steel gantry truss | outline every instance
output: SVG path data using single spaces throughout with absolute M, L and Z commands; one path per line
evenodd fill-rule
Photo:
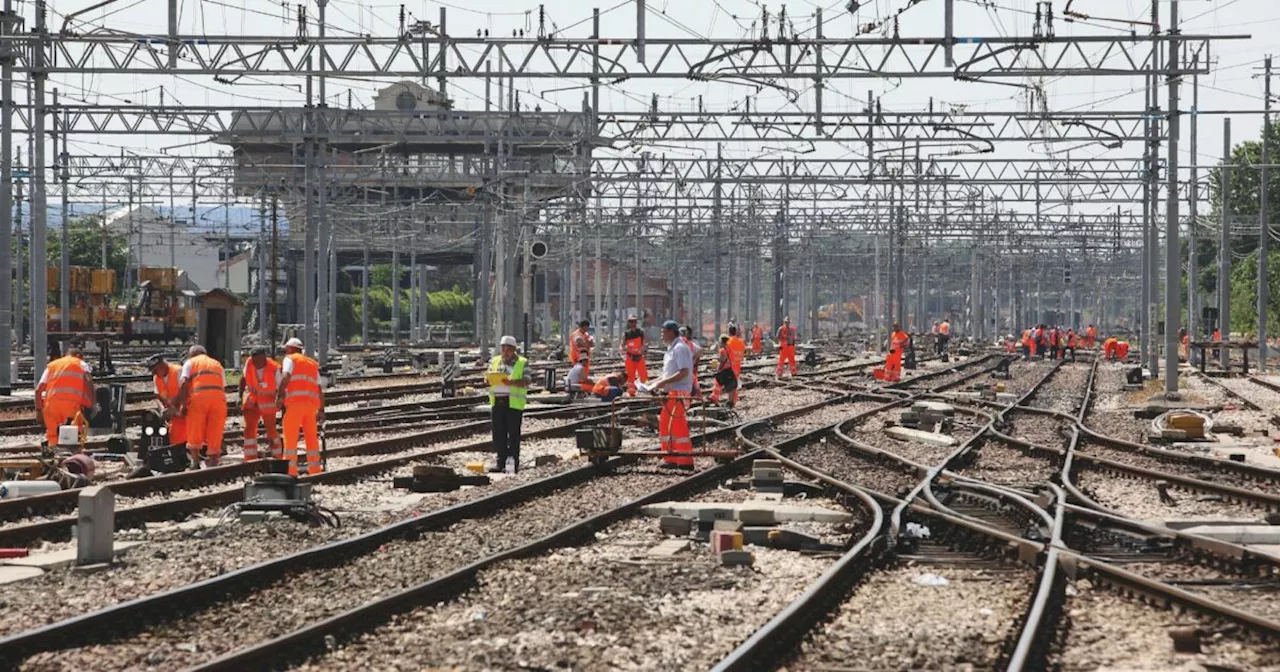
M 807 31 L 765 10 L 758 27 L 739 36 L 671 37 L 646 30 L 646 0 L 637 0 L 634 31 L 603 31 L 600 9 L 580 21 L 582 36 L 539 20 L 537 30 L 509 38 L 451 31 L 444 8 L 437 22 L 404 20 L 392 34 L 330 35 L 325 0 L 301 7 L 297 30 L 287 35 L 215 35 L 180 33 L 177 0 L 164 0 L 168 24 L 142 33 L 92 23 L 50 27 L 44 0 L 24 17 L 6 0 L 0 42 L 3 85 L 0 245 L 13 229 L 12 192 L 25 193 L 31 214 L 30 295 L 43 297 L 42 251 L 50 196 L 86 203 L 245 203 L 283 213 L 305 256 L 307 344 L 325 355 L 332 342 L 334 271 L 341 240 L 378 238 L 390 248 L 460 250 L 474 260 L 479 340 L 485 348 L 495 328 L 514 332 L 534 307 L 522 245 L 536 238 L 552 243 L 539 268 L 558 273 L 561 330 L 577 315 L 621 310 L 625 284 L 641 306 L 640 276 L 665 277 L 673 308 L 702 330 L 705 305 L 717 332 L 725 318 L 777 323 L 783 314 L 800 314 L 816 333 L 819 303 L 864 297 L 864 322 L 877 328 L 910 317 L 916 327 L 963 304 L 968 334 L 985 339 L 1057 309 L 1070 316 L 1085 306 L 1096 320 L 1152 314 L 1156 292 L 1154 251 L 1163 228 L 1174 266 L 1178 227 L 1159 225 L 1156 204 L 1168 203 L 1165 221 L 1178 222 L 1177 82 L 1211 72 L 1213 42 L 1247 36 L 1181 34 L 1176 27 L 1144 33 L 1060 36 L 1038 21 L 1032 36 L 957 36 L 954 0 L 943 0 L 943 35 L 905 35 L 897 22 L 884 35 L 836 34 L 819 10 Z M 46 85 L 66 75 L 236 82 L 305 82 L 306 97 L 273 105 L 204 104 L 111 102 L 89 92 L 49 97 Z M 434 83 L 442 100 L 468 82 L 484 83 L 483 106 L 399 111 L 332 106 L 326 83 L 368 80 L 389 84 L 399 79 Z M 915 108 L 842 88 L 920 78 L 1019 87 L 1033 103 L 1022 110 L 976 110 L 942 101 Z M 1043 80 L 1066 77 L 1145 78 L 1149 94 L 1143 109 L 1052 110 L 1043 100 Z M 734 94 L 681 109 L 658 90 L 666 81 Z M 187 136 L 199 148 L 173 153 L 144 148 L 152 136 Z M 29 305 L 35 364 L 42 365 L 43 299 Z M 139 145 L 119 152 L 68 151 L 69 138 Z M 609 110 L 601 95 L 624 87 L 639 104 Z M 33 146 L 16 180 L 15 133 Z M 1169 112 L 1161 111 L 1153 89 L 1160 78 L 1170 81 Z M 560 83 L 582 99 L 564 106 L 547 99 Z M 12 261 L 0 259 L 0 295 L 5 295 Z M 1074 286 L 1046 275 L 1058 270 L 1078 270 Z M 421 161 L 413 147 L 429 147 L 446 160 Z M 481 154 L 454 156 L 458 142 L 484 148 Z M 44 149 L 50 129 L 63 148 L 51 156 Z M 761 89 L 782 98 L 768 110 Z M 1141 284 L 1142 297 L 1118 297 Z M 1152 325 L 1143 321 L 1144 354 Z M 29 86 L 15 97 L 14 79 Z M 542 112 L 540 99 L 562 111 Z M 1175 295 L 1165 309 L 1181 310 Z

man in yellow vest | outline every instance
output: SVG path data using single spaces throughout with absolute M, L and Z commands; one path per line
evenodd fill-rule
M 303 344 L 298 338 L 293 338 L 285 343 L 285 358 L 281 367 L 282 376 L 277 391 L 277 407 L 282 405 L 285 409 L 283 419 L 283 446 L 284 458 L 289 464 L 289 476 L 299 476 L 297 449 L 299 431 L 304 436 L 307 459 L 307 474 L 314 475 L 322 472 L 318 425 L 324 421 L 324 392 L 320 382 L 319 362 L 302 354 Z
M 192 345 L 179 374 L 180 388 L 175 406 L 185 412 L 187 420 L 187 446 L 193 469 L 200 464 L 202 447 L 205 453 L 204 463 L 206 467 L 218 466 L 221 462 L 223 436 L 227 415 L 224 369 L 218 361 L 209 356 L 202 346 Z
M 93 382 L 90 365 L 83 361 L 80 347 L 72 345 L 67 351 L 67 355 L 49 362 L 36 387 L 34 401 L 37 414 L 44 422 L 48 447 L 57 446 L 59 428 L 83 410 L 86 416 L 94 405 Z
M 507 335 L 500 339 L 501 354 L 494 356 L 489 363 L 489 398 L 493 441 L 497 461 L 491 472 L 517 473 L 519 469 L 519 458 L 522 417 L 526 404 L 529 381 L 526 358 L 517 354 L 517 341 L 513 336 Z
M 186 417 L 176 405 L 177 398 L 180 390 L 180 377 L 181 367 L 166 361 L 163 355 L 157 353 L 143 363 L 152 372 L 156 396 L 162 408 L 164 417 L 167 423 L 168 446 L 185 445 L 187 440 Z
M 268 454 L 276 459 L 282 459 L 280 438 L 277 429 L 277 400 L 280 376 L 280 365 L 268 357 L 266 347 L 258 346 L 252 349 L 250 359 L 246 364 L 240 381 L 238 395 L 241 399 L 244 418 L 243 449 L 245 461 L 259 459 L 258 429 L 259 421 L 263 424 L 269 445 Z

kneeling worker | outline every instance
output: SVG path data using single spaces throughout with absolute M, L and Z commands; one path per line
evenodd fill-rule
M 176 405 L 185 412 L 187 419 L 187 447 L 193 469 L 200 464 L 202 448 L 206 455 L 204 462 L 206 467 L 218 466 L 221 461 L 223 436 L 227 415 L 224 369 L 220 363 L 208 355 L 204 347 L 194 344 L 188 351 L 188 359 L 184 363 L 179 374 L 180 388 Z
M 59 427 L 69 421 L 82 411 L 87 416 L 95 403 L 93 382 L 90 365 L 83 361 L 80 347 L 72 345 L 67 351 L 67 355 L 49 362 L 36 387 L 34 401 L 37 416 L 42 420 L 46 429 L 47 447 L 52 448 L 58 444 Z
M 181 367 L 167 362 L 162 354 L 155 354 L 143 363 L 152 372 L 156 396 L 162 408 L 162 416 L 166 421 L 168 442 L 169 446 L 185 445 L 187 440 L 186 418 L 185 413 L 176 403 L 180 388 L 180 379 Z
M 629 381 L 629 374 L 625 373 L 615 373 L 604 376 L 594 384 L 592 392 L 597 397 L 606 402 L 612 402 L 624 394 L 623 386 L 628 385 Z
M 281 366 L 281 378 L 277 391 L 276 405 L 285 409 L 282 421 L 284 459 L 288 461 L 289 476 L 299 476 L 297 445 L 300 431 L 305 441 L 307 472 L 310 476 L 323 472 L 321 460 L 318 424 L 324 421 L 324 392 L 320 382 L 320 374 L 318 362 L 302 353 L 304 343 L 295 337 L 285 343 L 285 358 Z
M 567 394 L 571 400 L 580 399 L 593 392 L 593 384 L 587 374 L 590 363 L 589 358 L 581 357 L 570 370 L 565 380 Z
M 492 436 L 496 455 L 496 465 L 491 471 L 498 472 L 517 473 L 519 469 L 519 457 L 522 417 L 526 404 L 529 381 L 526 358 L 517 354 L 517 341 L 512 335 L 502 336 L 500 343 L 501 353 L 491 359 L 488 370 L 490 375 L 489 400 L 491 411 Z M 587 367 L 587 357 L 581 357 L 579 363 Z

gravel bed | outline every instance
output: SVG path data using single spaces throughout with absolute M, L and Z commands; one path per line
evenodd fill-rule
M 754 567 L 722 568 L 704 543 L 670 561 L 646 559 L 645 551 L 662 540 L 653 519 L 634 518 L 607 528 L 588 546 L 560 550 L 528 559 L 502 563 L 480 573 L 478 587 L 458 600 L 412 611 L 320 658 L 294 668 L 309 671 L 363 668 L 396 671 L 443 669 L 695 670 L 710 668 L 800 594 L 832 562 L 832 556 L 809 556 L 787 551 L 750 547 L 756 558 Z
M 37 654 L 23 663 L 22 670 L 109 669 L 134 669 L 141 666 L 159 670 L 181 669 L 232 650 L 283 634 L 438 575 L 444 574 L 486 555 L 508 549 L 674 482 L 679 476 L 636 470 L 602 477 L 499 511 L 487 517 L 462 521 L 448 529 L 422 533 L 418 539 L 387 542 L 377 550 L 336 566 L 291 574 L 233 602 L 220 603 L 139 634 L 108 644 Z M 238 633 L 233 639 L 226 632 Z
M 838 441 L 824 439 L 818 442 L 801 447 L 789 455 L 791 459 L 829 475 L 835 479 L 893 496 L 904 495 L 920 481 L 915 473 L 900 465 L 883 465 L 861 456 Z
M 1010 413 L 1006 415 L 1012 427 L 1004 432 L 1008 436 L 1046 447 L 1066 450 L 1070 439 L 1062 430 L 1068 427 L 1066 422 L 1061 419 L 1024 412 L 1025 413 Z
M 1280 412 L 1280 393 L 1256 383 L 1248 378 L 1228 377 L 1214 379 L 1233 392 L 1250 400 L 1263 408 L 1272 412 Z
M 24 630 L 204 579 L 341 538 L 366 532 L 401 518 L 466 502 L 582 465 L 580 461 L 566 461 L 543 467 L 528 465 L 516 475 L 494 474 L 489 486 L 467 487 L 453 492 L 417 494 L 391 488 L 390 475 L 341 485 L 318 484 L 313 492 L 316 503 L 341 515 L 342 528 L 313 528 L 279 519 L 270 519 L 260 524 L 242 524 L 232 521 L 212 530 L 187 529 L 171 523 L 152 524 L 145 529 L 119 531 L 118 539 L 145 541 L 145 545 L 126 553 L 119 564 L 91 579 L 92 590 L 65 570 L 46 573 L 38 579 L 6 586 L 0 618 L 0 634 Z M 522 459 L 544 454 L 564 454 L 566 438 L 531 441 L 522 446 Z M 483 453 L 454 453 L 433 462 L 456 467 L 492 455 Z M 74 542 L 43 543 L 32 552 L 47 552 L 73 547 Z M 402 467 L 393 475 L 409 475 L 410 468 Z M 203 515 L 216 516 L 218 512 L 210 510 Z
M 925 670 L 990 669 L 996 666 L 1002 645 L 1024 612 L 1035 583 L 1035 572 L 1021 567 L 962 568 L 911 564 L 873 573 L 858 586 L 829 622 L 809 634 L 795 660 L 781 669 L 791 672 L 806 670 Z M 914 580 L 928 573 L 946 578 L 946 585 L 934 586 L 919 585 Z
M 1280 646 L 1246 641 L 1233 625 L 1191 612 L 1180 613 L 1155 607 L 1123 597 L 1092 584 L 1088 579 L 1074 583 L 1077 593 L 1068 599 L 1063 616 L 1064 640 L 1050 653 L 1049 666 L 1070 670 L 1100 669 L 1125 670 L 1191 670 L 1214 669 L 1250 670 L 1280 670 Z M 1201 638 L 1202 654 L 1175 653 L 1169 631 L 1181 628 L 1200 628 L 1213 633 Z
M 1096 433 L 1137 444 L 1146 444 L 1150 426 L 1150 420 L 1134 419 L 1132 410 L 1112 411 L 1093 410 L 1086 417 L 1085 424 Z
M 1248 576 L 1239 576 L 1204 565 L 1181 561 L 1165 563 L 1129 563 L 1122 565 L 1124 569 L 1167 583 L 1171 583 L 1186 591 L 1201 595 L 1230 606 L 1280 622 L 1280 581 Z M 1219 582 L 1228 582 L 1216 585 L 1201 585 L 1197 582 Z
M 910 379 L 904 379 L 904 385 L 898 389 L 915 390 L 924 389 L 935 390 L 952 384 L 973 375 L 975 370 L 990 363 L 978 358 L 971 358 L 957 366 L 954 372 L 921 381 L 917 381 Z M 929 373 L 930 369 L 923 372 Z
M 1031 397 L 1025 403 L 1030 406 L 1071 414 L 1075 413 L 1083 399 L 1091 365 L 1083 363 L 1064 363 L 1050 379 Z
M 1053 368 L 1054 363 L 1050 361 L 1030 361 L 1016 360 L 1010 364 L 1011 379 L 1004 381 L 992 381 L 996 382 L 1004 382 L 1006 392 L 1019 397 L 1025 394 Z M 1055 374 L 1050 381 L 1057 377 L 1062 374 Z
M 1280 494 L 1280 485 L 1273 483 L 1245 478 L 1235 472 L 1201 467 L 1169 457 L 1161 457 L 1151 454 L 1124 451 L 1093 443 L 1080 445 L 1080 452 L 1090 453 L 1128 465 L 1175 475 L 1198 479 L 1221 485 L 1226 485 L 1262 493 Z
M 1050 477 L 1060 471 L 1060 467 L 1050 460 L 1043 457 L 1024 454 L 1021 450 L 997 440 L 990 440 L 982 443 L 977 450 L 977 461 L 975 465 L 962 471 L 964 476 L 995 484 L 1029 489 L 1049 482 Z
M 1088 469 L 1077 472 L 1075 479 L 1076 485 L 1097 502 L 1128 517 L 1140 520 L 1234 520 L 1262 522 L 1264 512 L 1248 505 L 1219 501 L 1198 501 L 1199 494 L 1170 488 L 1169 493 L 1177 504 L 1166 504 L 1161 501 L 1154 481 L 1140 478 L 1125 478 L 1097 470 Z

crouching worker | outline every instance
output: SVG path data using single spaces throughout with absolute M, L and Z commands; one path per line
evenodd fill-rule
M 628 386 L 629 376 L 627 373 L 614 373 L 603 377 L 596 382 L 593 387 L 592 392 L 595 396 L 606 402 L 612 402 L 624 394 L 624 386 Z

